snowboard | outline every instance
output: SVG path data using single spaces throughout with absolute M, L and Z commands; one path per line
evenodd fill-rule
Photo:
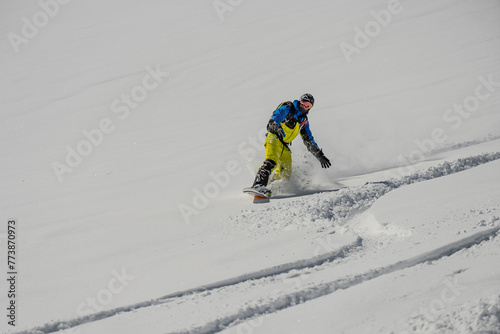
M 256 200 L 269 200 L 270 196 L 265 195 L 267 194 L 262 193 L 251 187 L 248 187 L 243 189 L 243 192 L 255 197 L 253 198 Z

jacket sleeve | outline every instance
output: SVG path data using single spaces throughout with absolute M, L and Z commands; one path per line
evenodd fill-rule
M 306 119 L 301 128 L 300 133 L 303 141 L 307 149 L 317 158 L 319 153 L 320 155 L 321 150 L 315 141 L 309 126 L 307 119 Z

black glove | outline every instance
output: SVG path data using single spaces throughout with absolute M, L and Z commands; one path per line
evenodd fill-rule
M 272 120 L 270 120 L 267 127 L 267 130 L 271 133 L 272 133 L 279 137 L 277 138 L 283 139 L 284 135 L 284 132 L 280 125 L 275 122 Z
M 324 154 L 321 149 L 316 155 L 316 157 L 319 161 L 322 167 L 323 168 L 327 168 L 331 167 L 331 164 L 329 160 Z
M 331 167 L 331 164 L 328 158 L 326 158 L 323 154 L 323 156 L 319 158 L 319 160 L 321 164 L 322 168 L 327 168 Z

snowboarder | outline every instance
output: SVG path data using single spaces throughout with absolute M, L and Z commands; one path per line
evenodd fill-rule
M 266 152 L 266 156 L 263 164 L 258 171 L 252 187 L 256 191 L 268 197 L 271 197 L 271 192 L 267 187 L 271 173 L 275 171 L 275 179 L 290 177 L 292 170 L 292 161 L 291 152 L 289 146 L 294 138 L 300 133 L 303 141 L 308 150 L 318 159 L 323 168 L 328 168 L 332 165 L 315 142 L 310 129 L 307 116 L 314 103 L 314 99 L 311 94 L 307 93 L 301 96 L 299 100 L 284 102 L 274 111 L 268 123 L 267 128 L 268 132 L 265 142 Z

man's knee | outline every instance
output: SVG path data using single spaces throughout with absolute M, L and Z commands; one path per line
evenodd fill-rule
M 276 166 L 276 162 L 274 160 L 270 159 L 265 159 L 265 160 L 263 164 L 263 168 L 268 169 L 266 170 L 272 171 Z

